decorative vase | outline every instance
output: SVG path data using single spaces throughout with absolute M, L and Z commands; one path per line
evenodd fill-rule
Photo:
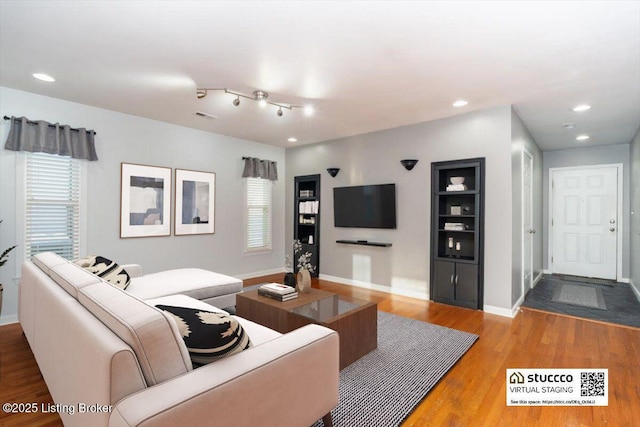
M 296 288 L 299 293 L 308 293 L 311 287 L 311 278 L 310 274 L 308 270 L 301 268 L 303 269 L 299 269 L 297 276 L 297 283 Z

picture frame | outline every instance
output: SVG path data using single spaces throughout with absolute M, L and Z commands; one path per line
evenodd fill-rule
M 215 234 L 215 173 L 180 169 L 175 169 L 175 188 L 176 194 L 175 199 L 174 232 L 176 236 L 186 235 L 207 234 Z
M 171 193 L 172 179 L 171 168 L 127 163 L 122 162 L 121 167 L 121 217 L 120 238 L 171 236 Z

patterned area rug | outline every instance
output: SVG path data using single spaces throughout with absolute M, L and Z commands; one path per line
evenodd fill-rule
M 466 352 L 479 337 L 476 335 L 378 311 L 378 348 L 342 370 L 340 376 L 339 404 L 332 412 L 334 427 L 388 427 L 399 426 L 429 391 Z M 312 427 L 322 427 L 323 423 L 319 421 Z
M 552 299 L 553 301 L 558 302 L 603 310 L 607 309 L 602 292 L 601 290 L 596 288 L 569 284 L 564 284 L 556 290 Z

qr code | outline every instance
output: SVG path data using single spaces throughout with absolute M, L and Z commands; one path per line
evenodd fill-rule
M 581 396 L 605 396 L 605 374 L 602 372 L 581 372 Z

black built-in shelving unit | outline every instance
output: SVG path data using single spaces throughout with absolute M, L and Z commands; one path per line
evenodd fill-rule
M 320 175 L 313 175 L 299 176 L 295 177 L 294 210 L 294 239 L 300 240 L 302 244 L 304 252 L 311 252 L 310 263 L 316 267 L 311 276 L 318 277 L 319 273 L 320 249 Z M 293 260 L 294 271 L 297 271 L 297 260 L 294 253 Z

